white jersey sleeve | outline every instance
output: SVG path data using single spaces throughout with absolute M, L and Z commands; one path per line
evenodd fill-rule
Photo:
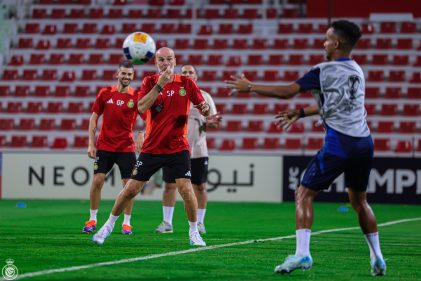
M 208 152 L 206 140 L 206 117 L 200 114 L 198 110 L 192 106 L 190 109 L 190 112 L 188 122 L 188 141 L 190 146 L 191 158 L 195 158 L 208 157 Z M 210 115 L 213 115 L 217 113 L 216 107 L 214 102 L 211 96 L 206 92 L 201 90 L 202 95 L 205 101 L 209 104 L 210 108 Z

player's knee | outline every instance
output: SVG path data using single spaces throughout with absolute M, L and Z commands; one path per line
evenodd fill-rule
M 140 191 L 143 188 L 144 182 L 137 181 L 133 180 L 129 180 L 126 185 L 124 189 L 125 196 L 129 198 L 134 198 Z
M 101 190 L 103 185 L 105 181 L 105 176 L 104 176 L 101 174 L 95 174 L 93 180 L 92 187 L 95 189 Z
M 173 193 L 173 191 L 174 193 L 177 187 L 175 183 L 165 183 L 164 189 L 164 193 L 169 194 Z
M 194 184 L 194 188 L 196 189 L 196 191 L 202 194 L 205 194 L 207 190 L 206 191 L 206 187 L 205 183 L 201 183 L 203 184 L 195 185 Z

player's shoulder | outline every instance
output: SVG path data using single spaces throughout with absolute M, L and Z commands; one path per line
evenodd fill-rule
M 106 87 L 99 88 L 101 89 L 99 90 L 97 96 L 100 96 L 111 93 L 113 88 L 112 86 L 108 86 Z

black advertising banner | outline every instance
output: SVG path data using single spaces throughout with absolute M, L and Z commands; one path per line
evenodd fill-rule
M 368 195 L 368 201 L 374 203 L 393 203 L 416 204 L 421 204 L 421 158 L 374 158 L 372 171 L 371 172 L 367 191 Z M 300 181 L 308 164 L 312 157 L 300 156 L 285 156 L 283 166 L 283 201 L 294 201 L 294 192 Z M 317 196 L 316 201 L 335 202 L 345 202 L 349 201 L 345 185 L 344 176 L 340 175 L 327 191 L 322 192 Z

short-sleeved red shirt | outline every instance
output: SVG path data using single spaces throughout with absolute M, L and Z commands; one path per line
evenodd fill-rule
M 185 150 L 189 150 L 189 146 L 187 138 L 187 124 L 190 107 L 190 102 L 196 105 L 204 101 L 200 90 L 194 81 L 187 77 L 175 74 L 173 82 L 168 82 L 163 89 L 161 94 L 157 98 L 154 103 L 145 113 L 146 128 L 145 139 L 142 148 L 142 152 L 154 154 L 170 154 Z M 143 98 L 155 85 L 159 79 L 159 74 L 144 77 L 139 95 L 139 99 Z
M 129 87 L 128 91 L 125 93 L 118 92 L 117 87 L 115 86 L 103 88 L 100 90 L 92 107 L 92 111 L 101 116 L 102 114 L 102 123 L 96 145 L 98 150 L 101 150 L 113 152 L 134 152 L 135 148 L 132 131 L 137 115 L 137 105 L 139 94 L 140 93 L 133 88 Z

